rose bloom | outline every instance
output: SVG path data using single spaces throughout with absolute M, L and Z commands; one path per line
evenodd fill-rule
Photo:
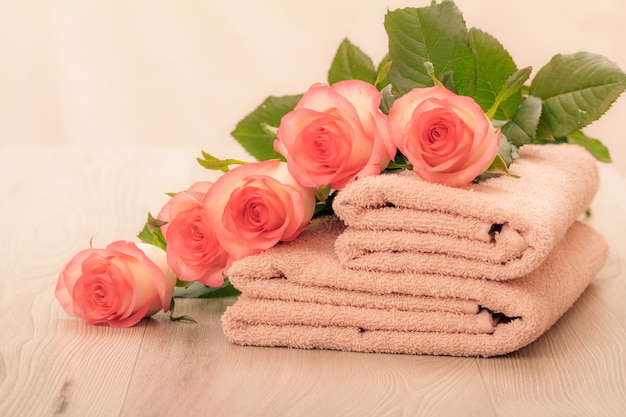
M 500 130 L 496 131 L 487 116 L 473 99 L 455 94 L 443 87 L 437 86 L 426 88 L 415 88 L 394 102 L 389 113 L 389 129 L 391 138 L 397 147 L 413 166 L 414 171 L 422 178 L 428 181 L 455 187 L 461 187 L 467 185 L 490 166 L 498 151 L 500 139 Z
M 195 208 L 201 205 L 205 195 L 208 190 L 212 185 L 212 183 L 207 181 L 201 181 L 193 184 L 187 190 L 178 192 L 170 198 L 157 215 L 157 219 L 168 223 L 162 226 L 161 227 L 161 232 L 165 235 L 170 222 L 174 219 L 179 212 Z
M 356 80 L 340 81 L 332 85 L 315 84 L 305 93 L 294 109 L 282 118 L 274 145 L 274 149 L 285 157 L 291 174 L 303 186 L 319 188 L 329 184 L 338 191 L 357 178 L 379 174 L 395 156 L 396 148 L 390 140 L 387 129 L 387 116 L 378 110 L 382 96 L 375 87 L 363 81 Z
M 135 325 L 143 318 L 150 316 L 161 310 L 168 312 L 177 278 L 166 264 L 165 252 L 156 246 L 122 241 L 117 241 L 102 249 L 87 249 L 77 253 L 61 271 L 56 287 L 55 294 L 63 309 L 69 314 L 85 320 L 88 324 L 106 323 L 112 327 L 127 327 Z
M 300 186 L 290 174 L 285 163 L 278 160 L 268 160 L 262 162 L 246 164 L 235 168 L 222 175 L 208 191 L 203 204 L 205 217 L 219 240 L 234 260 L 263 251 L 272 247 L 280 241 L 287 241 L 295 239 L 303 229 L 307 227 L 312 217 L 316 201 L 313 188 Z
M 188 190 L 177 193 L 166 203 L 157 216 L 158 220 L 170 222 L 160 227 L 167 243 L 166 251 L 168 264 L 180 279 L 186 281 L 197 281 L 212 287 L 220 287 L 224 281 L 223 272 L 229 261 L 229 255 L 217 239 L 205 216 L 202 203 L 207 192 L 213 184 L 209 182 L 196 182 Z

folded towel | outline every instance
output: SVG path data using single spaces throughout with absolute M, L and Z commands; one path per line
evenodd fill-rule
M 577 145 L 560 144 L 556 145 L 525 145 L 519 151 L 521 158 L 511 164 L 510 171 L 520 177 L 500 176 L 461 188 L 454 188 L 423 181 L 411 171 L 364 178 L 352 183 L 338 193 L 333 205 L 336 214 L 348 226 L 345 235 L 338 237 L 335 248 L 341 262 L 345 267 L 372 271 L 432 273 L 501 280 L 523 276 L 538 267 L 569 228 L 589 206 L 599 187 L 598 167 L 594 158 L 583 148 Z
M 229 277 L 242 294 L 235 304 L 227 309 L 222 318 L 223 331 L 230 341 L 242 345 L 332 349 L 350 351 L 448 355 L 459 356 L 492 356 L 512 352 L 532 342 L 553 325 L 571 306 L 602 267 L 608 253 L 608 248 L 602 236 L 581 222 L 575 222 L 562 240 L 538 269 L 521 278 L 505 281 L 496 281 L 429 274 L 387 273 L 366 272 L 342 268 L 334 251 L 334 239 L 343 232 L 343 225 L 334 217 L 319 218 L 296 240 L 235 262 L 228 271 Z
M 410 332 L 428 332 L 465 333 L 474 334 L 494 332 L 497 319 L 488 310 L 482 309 L 478 314 L 461 314 L 442 312 L 406 311 L 394 309 L 380 309 L 343 306 L 328 304 L 273 300 L 274 299 L 259 299 L 242 294 L 237 302 L 237 308 L 232 309 L 229 313 L 231 319 L 244 322 L 261 323 L 270 323 L 274 326 L 289 326 L 296 325 L 322 327 L 348 327 L 371 330 L 380 330 Z

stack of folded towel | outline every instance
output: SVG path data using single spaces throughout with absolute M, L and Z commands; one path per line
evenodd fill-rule
M 562 145 L 527 145 L 520 149 L 520 159 L 511 164 L 511 172 L 519 177 L 500 176 L 458 189 L 422 181 L 410 171 L 360 179 L 339 192 L 334 202 L 335 215 L 316 219 L 298 239 L 233 263 L 228 272 L 231 281 L 242 293 L 236 303 L 227 309 L 222 319 L 224 333 L 234 344 L 331 349 L 350 351 L 449 355 L 460 356 L 490 356 L 510 353 L 534 341 L 558 320 L 580 296 L 607 259 L 608 247 L 602 236 L 578 220 L 598 191 L 598 172 L 595 160 L 580 146 Z

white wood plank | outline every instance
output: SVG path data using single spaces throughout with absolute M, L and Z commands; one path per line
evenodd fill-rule
M 231 300 L 181 300 L 179 313 L 190 314 L 199 320 L 198 324 L 171 323 L 162 315 L 149 323 L 122 416 L 135 416 L 139 413 L 155 416 L 168 416 L 184 410 L 187 415 L 200 415 L 204 412 L 228 416 L 273 415 L 315 416 L 322 415 L 361 416 L 424 415 L 451 416 L 467 415 L 480 416 L 495 416 L 474 359 L 402 355 L 367 354 L 329 351 L 231 346 L 221 332 L 219 317 L 226 305 L 235 301 Z
M 46 147 L 4 147 L 0 167 L 0 190 L 4 191 L 0 205 L 0 228 L 3 236 L 0 242 L 0 336 L 0 416 L 85 415 L 119 415 L 142 339 L 145 324 L 129 329 L 111 329 L 106 326 L 87 326 L 63 312 L 54 297 L 54 287 L 59 271 L 75 252 L 88 247 L 92 235 L 95 245 L 103 246 L 114 240 L 122 238 L 131 239 L 141 227 L 148 210 L 158 210 L 165 199 L 166 187 L 188 183 L 194 162 L 187 150 L 182 150 L 183 156 L 165 148 L 146 157 L 142 149 L 119 150 L 111 148 L 95 152 L 86 148 Z M 179 166 L 172 166 L 169 161 L 180 162 Z

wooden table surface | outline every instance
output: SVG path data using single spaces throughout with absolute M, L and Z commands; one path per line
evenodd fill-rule
M 220 316 L 233 299 L 177 301 L 177 313 L 192 315 L 199 324 L 171 322 L 163 312 L 128 329 L 90 326 L 65 314 L 53 295 L 58 272 L 74 253 L 90 245 L 101 247 L 116 239 L 132 239 L 140 229 L 148 211 L 157 212 L 166 200 L 165 192 L 183 189 L 195 179 L 213 177 L 194 163 L 199 150 L 191 147 L 85 147 L 0 145 L 0 417 L 51 416 L 405 416 L 626 416 L 626 178 L 610 165 L 601 165 L 602 187 L 593 204 L 590 223 L 608 239 L 612 251 L 606 265 L 572 309 L 538 341 L 512 354 L 491 359 L 352 353 L 330 351 L 243 347 L 229 344 L 221 332 Z

